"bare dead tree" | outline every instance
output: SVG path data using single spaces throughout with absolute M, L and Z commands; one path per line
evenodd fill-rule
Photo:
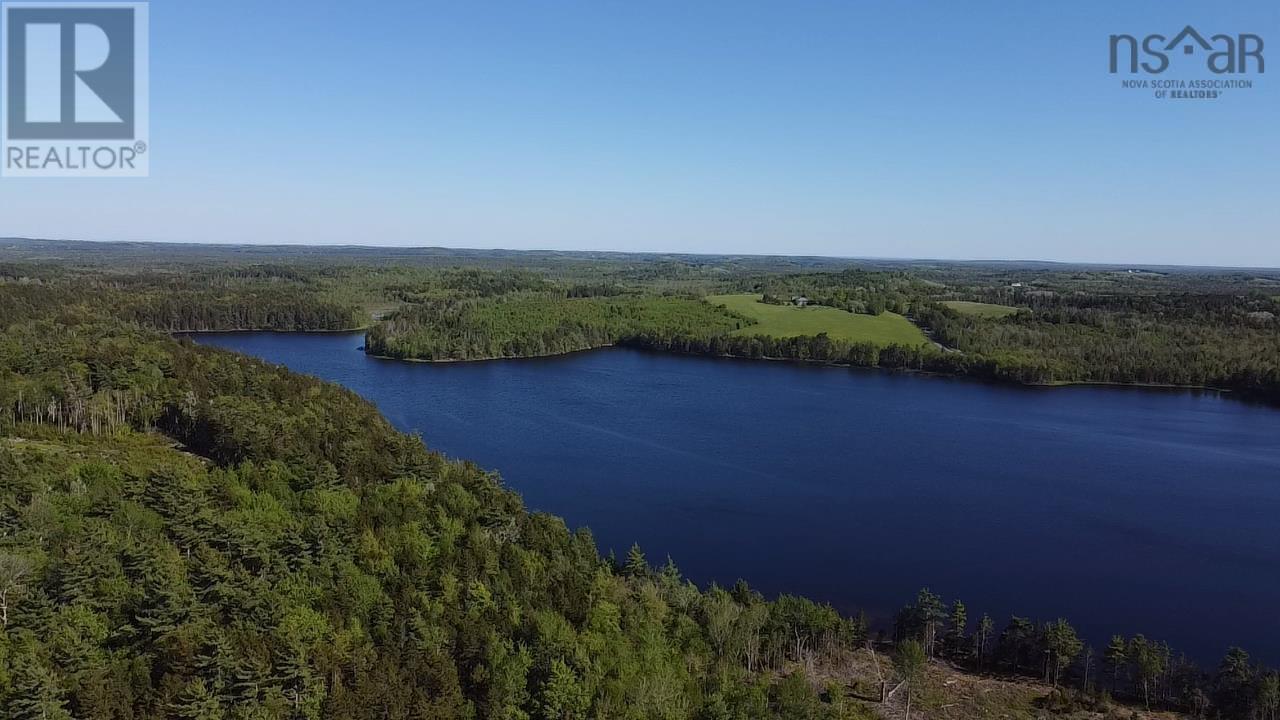
M 880 666 L 878 658 L 871 640 L 866 640 L 866 647 L 871 656 L 872 664 L 878 678 L 879 698 L 879 703 L 884 703 L 887 699 L 887 684 Z

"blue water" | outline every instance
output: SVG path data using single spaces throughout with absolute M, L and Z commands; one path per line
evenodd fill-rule
M 639 543 L 656 565 L 670 555 L 687 575 L 701 583 L 744 578 L 767 595 L 789 591 L 887 619 L 922 586 L 967 602 L 971 621 L 986 611 L 1001 625 L 1011 612 L 1043 620 L 1066 616 L 1097 646 L 1114 633 L 1146 633 L 1204 662 L 1215 662 L 1229 645 L 1238 644 L 1274 663 L 1280 656 L 1280 411 L 1211 394 L 1111 388 L 1028 389 L 949 379 L 771 363 L 674 356 L 615 349 L 544 359 L 430 365 L 372 359 L 360 352 L 360 334 L 201 334 L 196 341 L 237 350 L 345 385 L 374 402 L 401 430 L 418 431 L 432 448 L 498 471 L 529 505 L 591 528 L 603 552 Z

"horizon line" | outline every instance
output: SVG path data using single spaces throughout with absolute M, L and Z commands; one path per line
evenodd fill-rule
M 371 250 L 435 251 L 579 254 L 681 256 L 714 258 L 778 258 L 915 263 L 1002 264 L 1038 264 L 1072 266 L 1118 267 L 1135 269 L 1150 268 L 1280 271 L 1280 266 L 1195 264 L 1160 262 L 1084 261 L 1025 258 L 958 258 L 858 255 L 841 255 L 733 252 L 707 252 L 652 250 L 623 250 L 485 247 L 460 247 L 441 245 L 386 245 L 351 243 L 335 244 L 315 244 L 303 242 L 274 242 L 270 243 L 151 240 L 85 239 L 18 236 L 0 236 L 0 241 L 111 245 L 144 245 L 219 248 L 313 248 L 319 250 Z

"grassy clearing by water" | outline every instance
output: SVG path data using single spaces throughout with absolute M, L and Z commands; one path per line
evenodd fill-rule
M 814 336 L 825 332 L 830 338 L 858 342 L 869 342 L 881 345 L 920 345 L 928 342 L 921 330 L 901 315 L 889 312 L 877 316 L 857 314 L 823 306 L 798 307 L 791 305 L 772 305 L 759 302 L 761 296 L 752 294 L 710 295 L 709 301 L 756 320 L 757 324 L 740 329 L 734 334 L 745 335 L 766 335 L 776 337 Z
M 1008 316 L 1016 313 L 1018 309 L 1010 306 L 966 301 L 946 301 L 941 303 L 962 314 L 986 318 L 999 318 Z

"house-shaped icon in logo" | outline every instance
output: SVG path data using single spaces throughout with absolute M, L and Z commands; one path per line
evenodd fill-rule
M 1201 46 L 1204 50 L 1208 50 L 1212 49 L 1211 43 L 1207 42 L 1192 26 L 1188 25 L 1166 45 L 1166 50 L 1172 50 L 1177 46 L 1185 42 L 1183 46 L 1183 53 L 1189 55 L 1194 53 L 1194 46 L 1188 41 L 1193 40 Z

